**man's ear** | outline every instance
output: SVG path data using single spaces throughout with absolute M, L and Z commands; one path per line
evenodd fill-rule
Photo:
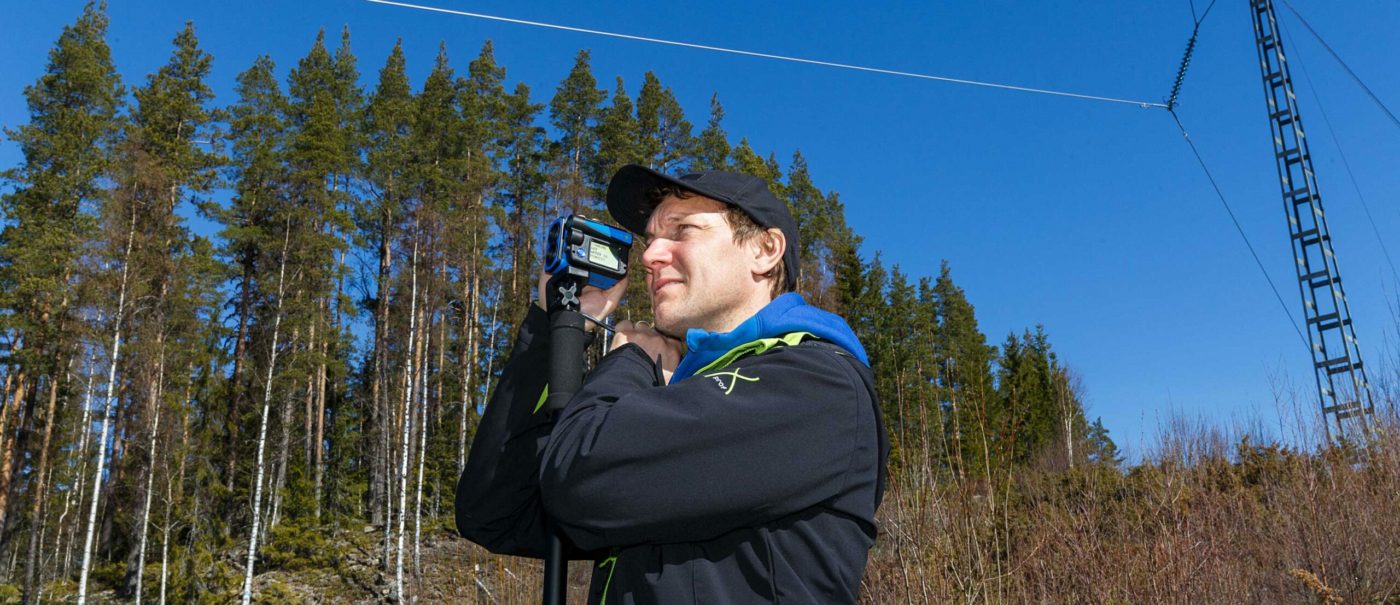
M 762 234 L 751 241 L 751 250 L 754 262 L 753 271 L 756 276 L 768 275 L 776 268 L 783 258 L 787 243 L 781 230 L 777 228 L 769 228 Z

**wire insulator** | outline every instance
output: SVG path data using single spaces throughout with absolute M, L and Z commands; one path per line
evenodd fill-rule
M 1166 104 L 1168 111 L 1174 110 L 1182 86 L 1194 51 L 1199 31 L 1199 21 L 1188 42 L 1173 85 L 1170 95 Z

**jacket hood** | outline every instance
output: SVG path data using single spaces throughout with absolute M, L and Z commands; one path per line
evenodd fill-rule
M 865 350 L 848 324 L 839 316 L 810 305 L 798 293 L 786 293 L 774 299 L 756 314 L 743 322 L 732 331 L 720 333 L 691 328 L 686 335 L 687 351 L 672 377 L 672 382 L 687 378 L 735 348 L 760 339 L 778 337 L 795 332 L 807 332 L 843 348 L 868 367 L 869 363 Z

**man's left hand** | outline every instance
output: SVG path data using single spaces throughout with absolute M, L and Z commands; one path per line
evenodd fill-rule
M 633 322 L 629 320 L 621 320 L 615 326 L 615 332 L 612 342 L 613 351 L 628 343 L 634 343 L 641 346 L 651 360 L 659 360 L 664 380 L 668 383 L 682 355 L 684 348 L 681 341 L 658 332 L 650 323 L 643 321 Z

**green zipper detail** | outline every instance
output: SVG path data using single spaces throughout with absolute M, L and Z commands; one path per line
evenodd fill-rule
M 809 332 L 791 332 L 780 337 L 759 339 L 738 346 L 727 352 L 714 361 L 696 371 L 693 375 L 700 375 L 705 372 L 725 366 L 743 356 L 761 354 L 772 348 L 782 345 L 789 346 L 795 346 L 805 339 L 816 335 Z
M 613 548 L 611 556 L 599 563 L 598 567 L 601 568 L 605 565 L 610 566 L 601 596 L 600 601 L 600 605 L 605 605 L 607 602 L 608 591 L 616 569 L 619 549 Z
M 543 407 L 546 401 L 548 396 L 549 390 L 548 384 L 546 384 L 542 391 L 536 404 L 534 408 L 533 413 L 538 413 Z

